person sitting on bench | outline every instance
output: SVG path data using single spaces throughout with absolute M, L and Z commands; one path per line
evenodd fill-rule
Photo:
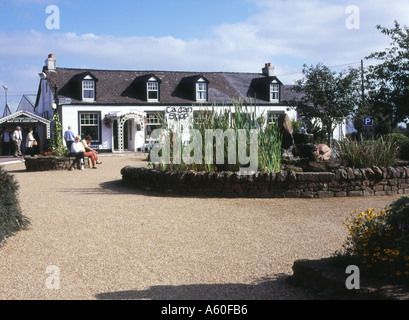
M 97 152 L 90 147 L 92 139 L 93 138 L 89 135 L 88 134 L 82 142 L 83 146 L 85 150 L 85 156 L 90 158 L 92 163 L 93 169 L 97 169 L 96 164 L 101 164 L 103 163 L 98 160 Z
M 74 141 L 71 146 L 71 150 L 70 156 L 76 157 L 69 169 L 71 171 L 75 164 L 80 165 L 81 163 L 81 170 L 84 170 L 84 162 L 85 150 L 82 143 L 81 142 L 81 138 L 80 136 L 76 136 Z

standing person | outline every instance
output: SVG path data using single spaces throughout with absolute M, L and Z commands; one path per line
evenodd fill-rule
M 33 129 L 30 128 L 26 138 L 26 147 L 25 154 L 27 155 L 31 155 L 32 158 L 34 155 L 34 143 L 35 139 L 33 133 Z
M 64 136 L 66 143 L 67 148 L 70 153 L 71 150 L 71 146 L 75 140 L 75 135 L 73 131 L 72 130 L 72 126 L 68 126 L 68 130 L 66 131 Z
M 92 137 L 88 135 L 87 135 L 83 141 L 82 142 L 83 145 L 85 150 L 85 156 L 91 158 L 92 166 L 93 164 L 93 169 L 97 169 L 96 164 L 101 164 L 103 163 L 98 160 L 97 152 L 90 147 L 92 139 Z
M 3 133 L 2 134 L 2 143 L 3 149 L 2 147 L 3 155 L 9 156 L 11 152 L 11 136 L 8 128 L 5 128 Z
M 12 138 L 14 146 L 15 146 L 14 157 L 20 157 L 22 156 L 21 145 L 23 134 L 22 136 L 21 126 L 20 128 L 19 125 L 13 133 Z
M 81 170 L 84 170 L 84 158 L 85 150 L 83 145 L 81 141 L 81 137 L 80 136 L 76 136 L 74 139 L 74 141 L 71 146 L 70 154 L 71 156 L 75 156 L 75 159 L 69 169 L 71 171 L 75 164 L 81 164 Z

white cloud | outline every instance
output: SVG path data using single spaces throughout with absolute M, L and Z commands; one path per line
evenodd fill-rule
M 409 25 L 409 0 L 394 0 L 392 7 L 389 2 L 369 0 L 355 1 L 360 10 L 360 19 L 361 25 L 359 30 L 347 30 L 345 23 L 348 16 L 346 9 L 351 3 L 343 0 L 335 1 L 314 0 L 310 1 L 294 0 L 254 0 L 259 6 L 259 11 L 240 23 L 220 25 L 213 29 L 213 33 L 204 39 L 193 39 L 185 40 L 172 37 L 120 37 L 98 34 L 97 30 L 87 34 L 39 32 L 34 30 L 12 33 L 0 31 L 0 79 L 6 79 L 11 82 L 10 87 L 19 85 L 18 91 L 36 91 L 38 83 L 37 73 L 40 72 L 45 59 L 49 53 L 55 53 L 58 66 L 78 68 L 85 66 L 93 68 L 144 70 L 218 71 L 260 72 L 265 62 L 272 62 L 276 67 L 277 76 L 286 75 L 283 80 L 289 84 L 299 77 L 303 63 L 314 64 L 322 62 L 330 66 L 358 62 L 373 51 L 384 49 L 391 42 L 375 28 L 377 23 L 390 28 L 396 18 L 401 24 Z M 26 76 L 27 82 L 16 78 Z M 47 0 L 19 0 L 41 2 Z M 26 71 L 34 72 L 30 77 Z

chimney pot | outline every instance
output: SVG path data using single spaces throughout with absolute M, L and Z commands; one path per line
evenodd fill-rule
M 45 61 L 45 66 L 48 71 L 56 71 L 56 59 L 55 59 L 53 54 L 49 54 L 47 59 Z
M 262 72 L 265 76 L 270 77 L 274 76 L 274 73 L 275 67 L 273 67 L 271 63 L 266 63 L 265 66 L 266 67 L 262 69 Z

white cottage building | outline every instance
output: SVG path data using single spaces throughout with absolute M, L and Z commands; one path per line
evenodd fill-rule
M 242 100 L 256 106 L 257 113 L 267 116 L 271 119 L 287 112 L 291 119 L 296 119 L 296 112 L 281 102 L 290 99 L 294 93 L 275 76 L 271 64 L 266 64 L 260 73 L 209 72 L 143 71 L 93 70 L 87 69 L 59 68 L 52 53 L 46 60 L 42 71 L 34 113 L 46 119 L 50 119 L 56 110 L 59 114 L 64 131 L 70 126 L 81 136 L 92 135 L 92 145 L 103 152 L 139 151 L 149 142 L 151 132 L 162 125 L 162 121 L 187 125 L 194 120 L 197 113 L 212 108 L 229 108 L 233 106 L 234 101 Z

